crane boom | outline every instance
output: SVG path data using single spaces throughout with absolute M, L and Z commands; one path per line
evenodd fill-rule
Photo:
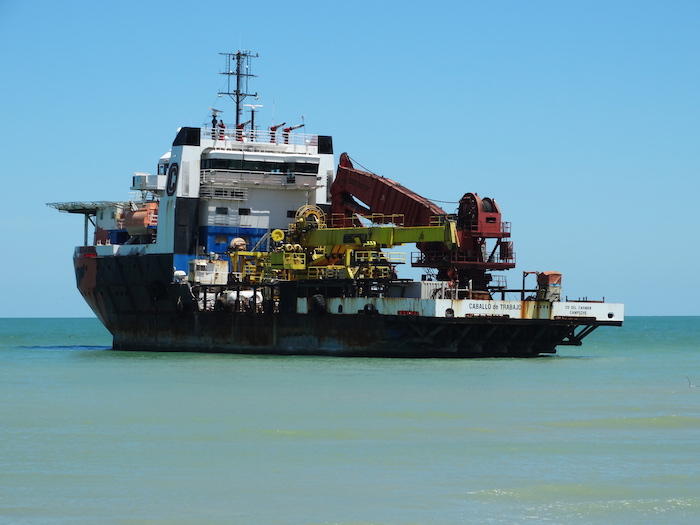
M 440 217 L 446 218 L 447 214 L 442 208 L 391 179 L 354 168 L 347 152 L 341 155 L 335 180 L 331 188 L 331 224 L 344 228 L 358 223 L 354 220 L 355 214 L 365 217 L 376 215 L 385 215 L 387 219 L 379 218 L 379 222 L 394 222 L 389 217 L 402 215 L 404 226 L 428 226 L 436 223 L 435 218 Z
M 488 271 L 515 268 L 515 258 L 511 242 L 507 240 L 510 236 L 510 224 L 502 222 L 500 209 L 494 199 L 480 197 L 475 193 L 466 193 L 460 200 L 456 219 L 457 243 L 448 245 L 440 242 L 422 242 L 416 243 L 421 255 L 412 261 L 412 266 L 437 269 L 439 280 L 453 280 L 477 290 L 487 290 L 491 276 Z M 348 155 L 344 152 L 340 158 L 336 178 L 331 188 L 331 227 L 346 228 L 360 225 L 359 217 L 371 218 L 374 223 L 392 223 L 407 227 L 430 226 L 454 221 L 454 216 L 450 216 L 441 208 L 432 202 L 391 179 L 355 168 Z M 487 239 L 495 240 L 495 246 L 487 246 Z

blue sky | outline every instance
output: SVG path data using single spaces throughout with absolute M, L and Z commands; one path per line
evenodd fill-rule
M 498 1 L 368 2 L 290 1 L 196 3 L 189 1 L 65 1 L 0 0 L 2 95 L 0 102 L 3 190 L 0 194 L 3 290 L 0 317 L 91 316 L 75 287 L 71 258 L 74 246 L 82 242 L 82 217 L 58 213 L 44 204 L 53 201 L 127 199 L 133 172 L 154 172 L 158 157 L 168 150 L 178 126 L 204 124 L 224 82 L 221 52 L 248 49 L 258 53 L 251 87 L 260 94 L 259 124 L 297 122 L 303 113 L 308 131 L 333 135 L 336 154 L 346 151 L 367 169 L 391 178 L 436 201 L 456 202 L 466 191 L 496 199 L 512 228 L 518 267 L 507 274 L 512 286 L 520 282 L 523 271 L 562 271 L 564 295 L 626 303 L 627 315 L 700 315 L 700 250 L 697 239 L 700 156 L 700 1 Z M 439 202 L 449 212 L 456 205 Z

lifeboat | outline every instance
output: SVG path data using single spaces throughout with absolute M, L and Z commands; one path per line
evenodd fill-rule
M 126 212 L 123 219 L 123 224 L 129 235 L 143 235 L 153 231 L 157 227 L 158 219 L 158 202 L 150 202 L 141 205 L 138 209 Z

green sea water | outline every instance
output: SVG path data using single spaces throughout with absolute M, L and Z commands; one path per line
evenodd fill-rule
M 388 524 L 537 523 L 694 524 L 700 522 L 700 385 L 700 336 L 700 318 L 694 317 L 628 318 L 623 328 L 598 329 L 579 347 L 563 347 L 557 356 L 532 359 L 419 360 L 249 356 L 111 351 L 109 334 L 95 319 L 0 319 L 0 523 L 141 524 Z

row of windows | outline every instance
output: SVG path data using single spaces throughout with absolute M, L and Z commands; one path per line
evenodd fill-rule
M 228 215 L 232 209 L 225 207 L 216 207 L 214 212 L 218 215 Z M 238 215 L 251 215 L 251 208 L 237 208 Z M 287 210 L 287 218 L 295 218 L 296 214 L 296 210 Z
M 230 211 L 230 208 L 226 207 L 216 207 L 215 212 L 218 215 L 228 215 Z M 238 208 L 237 210 L 239 215 L 250 215 L 251 213 L 251 209 L 249 208 Z
M 259 161 L 257 160 L 232 159 L 202 159 L 201 164 L 202 169 L 240 170 L 245 171 L 272 172 L 285 173 L 297 173 L 318 174 L 319 164 L 309 163 L 285 162 Z

